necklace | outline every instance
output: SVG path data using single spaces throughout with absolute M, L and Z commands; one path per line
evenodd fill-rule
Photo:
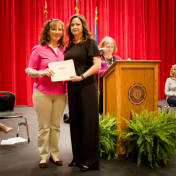
M 103 55 L 104 60 L 105 60 L 108 65 L 112 65 L 113 61 L 113 56 L 109 59 L 108 59 Z

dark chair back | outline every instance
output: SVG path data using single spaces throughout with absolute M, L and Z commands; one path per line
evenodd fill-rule
M 15 96 L 12 92 L 4 91 L 0 91 L 0 115 L 4 115 L 7 114 L 12 115 L 13 113 L 14 108 Z

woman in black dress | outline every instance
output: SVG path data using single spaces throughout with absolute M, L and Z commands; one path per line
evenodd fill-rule
M 75 67 L 76 72 L 76 76 L 71 76 L 71 81 L 67 81 L 68 89 L 69 110 L 70 126 L 72 146 L 73 159 L 68 166 L 77 166 L 81 167 L 80 172 L 87 171 L 91 169 L 99 169 L 99 126 L 98 103 L 98 89 L 96 79 L 94 74 L 101 68 L 101 64 L 100 55 L 96 42 L 92 38 L 90 33 L 85 19 L 82 15 L 76 14 L 71 17 L 67 26 L 67 34 L 69 38 L 68 44 L 65 55 L 65 60 L 73 59 Z

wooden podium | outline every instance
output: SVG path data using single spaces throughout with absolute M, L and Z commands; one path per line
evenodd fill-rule
M 116 61 L 100 76 L 103 77 L 103 117 L 105 117 L 105 113 L 114 114 L 118 121 L 123 122 L 117 125 L 117 129 L 123 131 L 127 129 L 126 123 L 120 118 L 122 117 L 126 119 L 131 120 L 131 114 L 130 112 L 132 108 L 135 113 L 140 113 L 142 109 L 142 106 L 150 111 L 158 111 L 158 65 L 161 61 L 137 60 L 130 61 L 128 60 L 119 60 L 121 61 Z M 120 146 L 120 150 L 123 145 L 125 141 L 117 139 Z M 120 151 L 117 147 L 117 154 L 126 154 L 126 150 L 120 153 Z

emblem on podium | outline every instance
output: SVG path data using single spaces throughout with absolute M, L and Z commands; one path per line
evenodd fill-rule
M 147 94 L 146 88 L 141 84 L 140 83 L 136 83 L 134 84 L 129 88 L 128 93 L 128 98 L 131 103 L 135 105 L 139 105 L 143 103 L 145 101 Z

